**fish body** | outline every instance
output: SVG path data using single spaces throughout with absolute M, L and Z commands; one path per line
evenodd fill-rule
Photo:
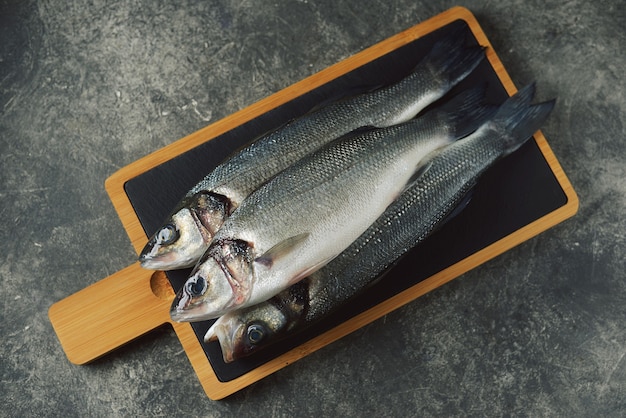
M 555 104 L 551 102 L 535 105 L 530 104 L 534 90 L 531 86 L 522 90 L 503 104 L 493 118 L 467 137 L 433 154 L 427 163 L 428 169 L 384 213 L 376 222 L 349 247 L 326 266 L 267 301 L 251 307 L 227 313 L 216 321 L 204 337 L 206 341 L 218 339 L 226 362 L 250 355 L 295 331 L 302 329 L 326 316 L 369 285 L 411 248 L 420 242 L 439 226 L 462 204 L 482 173 L 496 161 L 516 150 L 539 128 Z
M 480 104 L 484 94 L 484 89 L 473 89 L 461 94 L 444 105 L 406 123 L 346 136 L 330 143 L 281 172 L 250 195 L 219 229 L 206 253 L 196 266 L 186 284 L 180 290 L 172 306 L 171 318 L 178 321 L 195 321 L 215 318 L 229 311 L 262 302 L 317 270 L 341 253 L 378 218 L 420 171 L 422 159 L 431 152 L 467 135 L 484 121 L 490 110 Z
M 392 85 L 331 103 L 289 123 L 257 139 L 222 163 L 192 188 L 175 208 L 163 226 L 151 237 L 138 258 L 143 268 L 167 270 L 193 266 L 207 249 L 215 233 L 247 196 L 268 180 L 306 155 L 327 143 L 347 133 L 364 126 L 385 127 L 409 120 L 427 106 L 441 97 L 471 72 L 484 58 L 483 47 L 466 45 L 468 39 L 456 32 L 434 44 L 433 48 L 407 77 Z

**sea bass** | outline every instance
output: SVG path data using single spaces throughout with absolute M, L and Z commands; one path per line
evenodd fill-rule
M 363 126 L 386 127 L 409 120 L 427 106 L 443 96 L 455 85 L 463 79 L 481 62 L 485 55 L 482 46 L 468 46 L 466 36 L 456 31 L 433 45 L 432 49 L 419 63 L 411 74 L 395 84 L 370 92 L 334 102 L 293 121 L 261 137 L 222 163 L 189 191 L 162 226 L 149 240 L 139 257 L 142 268 L 168 270 L 194 266 L 208 246 L 216 232 L 227 218 L 251 192 L 276 174 L 319 147 L 351 131 Z
M 219 339 L 225 362 L 230 362 L 249 355 L 322 319 L 373 282 L 411 248 L 421 241 L 464 206 L 469 191 L 473 188 L 481 174 L 497 160 L 519 148 L 542 124 L 553 108 L 554 101 L 536 105 L 530 105 L 534 90 L 531 84 L 506 101 L 491 120 L 467 137 L 433 154 L 423 175 L 387 209 L 381 217 L 343 253 L 323 268 L 269 300 L 260 304 L 225 314 L 214 323 L 205 336 L 205 341 Z
M 404 124 L 348 135 L 330 143 L 284 170 L 251 194 L 225 222 L 175 298 L 170 313 L 174 321 L 195 321 L 215 318 L 229 311 L 252 305 L 266 300 L 320 268 L 342 252 L 368 228 L 400 194 L 419 172 L 420 162 L 427 154 L 468 134 L 483 122 L 488 113 L 487 107 L 480 105 L 485 89 L 473 89 L 459 95 L 444 105 Z

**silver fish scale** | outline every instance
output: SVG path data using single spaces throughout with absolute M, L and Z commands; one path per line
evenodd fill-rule
M 410 75 L 394 84 L 374 91 L 340 100 L 287 123 L 280 128 L 261 137 L 220 165 L 189 191 L 187 197 L 203 190 L 208 190 L 228 196 L 235 206 L 260 185 L 307 154 L 336 138 L 364 126 L 386 127 L 409 120 L 431 103 L 440 98 L 453 86 L 468 75 L 485 56 L 479 47 L 465 47 L 464 39 L 453 36 L 440 42 L 418 65 Z
M 263 322 L 269 316 L 283 319 L 283 325 L 272 328 L 273 334 L 254 347 L 254 352 L 277 341 L 288 332 L 305 329 L 308 325 L 319 320 L 375 282 L 385 279 L 384 272 L 411 248 L 420 242 L 457 211 L 463 208 L 463 202 L 478 180 L 479 176 L 497 160 L 513 152 L 525 143 L 547 118 L 554 106 L 554 101 L 533 105 L 529 104 L 534 94 L 534 84 L 526 87 L 502 104 L 492 117 L 467 137 L 433 153 L 425 159 L 424 170 L 366 231 L 331 262 L 296 285 L 300 294 L 305 293 L 308 299 L 302 295 L 297 297 L 304 309 L 292 310 L 289 304 L 293 299 L 290 288 L 278 294 L 272 300 L 238 312 L 230 312 L 218 320 L 206 336 L 218 336 L 221 345 L 240 345 L 243 340 L 229 342 L 233 325 Z M 270 304 L 273 310 L 266 309 Z
M 329 144 L 291 166 L 250 195 L 218 232 L 218 236 L 246 237 L 248 229 L 252 224 L 260 237 L 274 236 L 279 229 L 283 239 L 301 233 L 302 214 L 307 214 L 306 224 L 315 224 L 321 218 L 331 216 L 343 200 L 350 200 L 351 184 L 376 178 L 384 167 L 395 164 L 397 157 L 405 150 L 450 135 L 450 127 L 438 118 L 425 116 L 407 123 L 343 138 Z M 352 207 L 353 213 L 359 213 L 360 207 Z
M 477 46 L 468 46 L 467 31 L 454 31 L 438 41 L 407 77 L 394 84 L 366 93 L 334 102 L 287 123 L 281 127 L 260 137 L 218 165 L 198 183 L 179 201 L 161 227 L 150 239 L 139 256 L 143 268 L 168 270 L 192 266 L 209 245 L 215 232 L 253 191 L 296 161 L 327 143 L 360 127 L 373 126 L 380 128 L 406 121 L 414 117 L 423 109 L 442 96 L 472 71 L 485 57 L 484 50 Z M 178 232 L 171 240 L 161 240 L 159 233 L 173 228 Z
M 347 249 L 330 263 L 309 277 L 310 295 L 310 305 L 307 314 L 306 321 L 310 322 L 324 315 L 330 310 L 359 291 L 418 243 L 424 240 L 458 205 L 474 186 L 479 176 L 487 168 L 505 152 L 505 143 L 495 130 L 487 125 L 469 138 L 449 146 L 432 159 L 432 164 L 424 175 L 408 190 L 362 235 Z
M 387 126 L 389 120 L 397 120 L 406 107 L 412 107 L 405 102 L 417 99 L 415 107 L 423 107 L 432 101 L 432 96 L 441 96 L 443 92 L 428 94 L 415 94 L 423 88 L 416 74 L 400 84 L 404 87 L 406 97 L 397 98 L 401 86 L 397 86 L 392 90 L 362 96 L 330 105 L 303 118 L 293 120 L 283 127 L 252 143 L 241 152 L 234 155 L 227 164 L 221 164 L 192 189 L 188 192 L 188 197 L 202 190 L 209 190 L 227 195 L 238 205 L 241 201 L 261 184 L 296 161 L 331 140 L 363 126 Z M 409 81 L 415 81 L 412 91 L 408 88 Z

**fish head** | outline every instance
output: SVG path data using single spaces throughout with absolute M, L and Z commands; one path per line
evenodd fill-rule
M 175 297 L 170 312 L 171 318 L 176 321 L 198 321 L 216 318 L 231 310 L 240 307 L 248 301 L 254 277 L 253 261 L 251 249 L 247 242 L 241 240 L 221 239 L 216 242 L 212 242 L 208 249 L 194 268 L 190 276 Z
M 203 255 L 216 232 L 229 214 L 230 210 L 228 201 L 224 196 L 202 191 L 186 198 L 182 201 L 164 225 L 151 237 L 139 256 L 139 260 L 143 268 L 158 270 L 167 270 L 184 268 L 194 266 L 199 258 Z
M 271 303 L 264 302 L 257 305 L 227 313 L 219 318 L 208 330 L 204 338 L 205 342 L 219 340 L 224 361 L 229 363 L 255 353 L 274 342 L 288 328 L 288 319 L 279 308 Z

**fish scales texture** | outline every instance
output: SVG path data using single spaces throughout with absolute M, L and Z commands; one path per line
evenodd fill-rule
M 218 238 L 224 235 L 240 235 L 252 240 L 257 237 L 248 236 L 247 223 L 254 222 L 260 224 L 262 229 L 256 235 L 262 236 L 275 231 L 281 224 L 284 239 L 302 232 L 301 225 L 294 222 L 285 223 L 286 218 L 294 218 L 306 212 L 309 217 L 319 214 L 319 218 L 309 218 L 311 224 L 321 222 L 329 211 L 341 205 L 341 201 L 349 201 L 358 192 L 353 188 L 346 191 L 346 185 L 355 182 L 360 184 L 369 183 L 383 167 L 395 162 L 399 148 L 406 148 L 414 142 L 414 135 L 420 135 L 425 139 L 438 137 L 445 142 L 445 137 L 423 123 L 417 121 L 382 131 L 375 130 L 361 136 L 334 143 L 315 154 L 298 162 L 250 196 L 242 205 L 232 221 L 228 220 L 215 237 Z M 413 171 L 413 165 L 408 165 L 405 171 Z M 368 203 L 362 197 L 357 201 L 363 204 Z M 276 214 L 281 212 L 282 216 L 277 218 Z M 353 210 L 358 211 L 362 207 L 357 207 Z M 307 230 L 310 225 L 303 225 Z
M 554 101 L 530 106 L 534 91 L 534 85 L 530 85 L 505 102 L 491 119 L 471 135 L 431 155 L 428 168 L 422 176 L 386 210 L 381 217 L 347 249 L 330 263 L 298 284 L 299 290 L 287 289 L 268 301 L 249 308 L 229 313 L 217 320 L 205 337 L 205 341 L 218 338 L 227 362 L 246 356 L 279 340 L 295 329 L 302 329 L 324 317 L 368 286 L 410 249 L 429 235 L 466 200 L 466 196 L 476 183 L 481 174 L 500 158 L 516 150 L 539 128 L 554 107 Z M 257 337 L 252 340 L 251 331 Z
M 485 89 L 472 89 L 458 95 L 440 107 L 406 123 L 346 136 L 328 144 L 289 167 L 251 194 L 217 232 L 209 249 L 196 266 L 172 304 L 171 316 L 173 320 L 193 321 L 210 319 L 231 310 L 254 304 L 267 299 L 326 264 L 346 248 L 378 218 L 403 190 L 419 168 L 421 160 L 432 151 L 448 144 L 477 128 L 491 112 L 489 107 L 481 105 Z M 238 259 L 235 270 L 228 268 L 234 258 Z M 245 254 L 245 259 L 233 257 L 234 253 Z
M 313 322 L 359 291 L 373 279 L 391 266 L 398 259 L 417 244 L 425 239 L 457 206 L 474 186 L 476 179 L 482 172 L 499 154 L 495 149 L 489 146 L 488 141 L 472 141 L 468 139 L 449 146 L 432 160 L 432 164 L 422 178 L 397 201 L 357 242 L 346 254 L 342 253 L 333 264 L 315 273 L 309 278 L 310 300 L 305 322 Z M 335 286 L 325 285 L 332 279 Z
M 267 268 L 254 261 L 249 276 L 237 280 L 239 284 L 232 290 L 242 294 L 222 307 L 207 309 L 199 319 L 209 319 L 229 310 L 264 301 L 336 256 L 364 231 L 378 217 L 400 192 L 420 159 L 431 151 L 446 144 L 452 138 L 439 133 L 428 136 L 420 129 L 411 129 L 424 124 L 415 122 L 389 128 L 394 133 L 382 136 L 376 131 L 344 141 L 340 141 L 296 163 L 256 191 L 231 215 L 217 233 L 208 251 L 219 246 L 221 242 L 239 240 L 247 242 L 254 252 L 253 259 L 263 258 L 266 253 L 292 238 L 306 234 L 304 241 L 286 250 L 288 254 L 272 259 Z M 220 295 L 212 293 L 221 288 L 214 281 L 221 281 L 222 271 L 212 266 L 230 255 L 229 251 L 200 261 L 189 280 L 195 282 L 199 276 L 208 282 L 208 293 L 202 297 L 210 303 L 219 299 Z M 172 316 L 176 319 L 192 319 L 180 314 L 176 308 Z M 414 141 L 415 132 L 424 134 L 422 141 Z M 355 212 L 360 216 L 349 216 Z M 409 146 L 417 142 L 419 146 Z
M 338 301 L 343 301 L 355 294 L 403 254 L 428 235 L 455 207 L 473 185 L 472 177 L 476 167 L 473 160 L 464 159 L 465 151 L 460 143 L 448 146 L 437 158 L 433 159 L 432 164 L 422 178 L 396 200 L 376 222 L 349 247 L 329 264 L 307 278 L 305 283 L 308 288 L 309 297 L 308 308 L 302 311 L 307 315 L 299 321 L 312 322 L 336 306 Z M 293 298 L 294 294 L 282 293 L 279 297 L 286 301 Z M 281 304 L 286 307 L 294 306 L 294 302 Z M 483 147 L 487 154 L 492 153 L 488 147 Z
M 332 140 L 363 126 L 386 127 L 409 120 L 430 104 L 443 96 L 455 85 L 467 76 L 486 57 L 481 46 L 468 46 L 468 33 L 454 32 L 437 42 L 409 75 L 395 84 L 329 104 L 300 118 L 291 121 L 274 131 L 262 136 L 223 162 L 192 188 L 175 208 L 167 221 L 151 238 L 141 253 L 139 259 L 143 268 L 160 269 L 173 269 L 193 266 L 200 257 L 223 222 L 241 203 L 249 194 L 272 177 L 304 156 Z
M 468 134 L 479 126 L 493 110 L 482 104 L 485 92 L 483 87 L 468 90 L 458 95 L 445 104 L 411 121 L 381 129 L 374 129 L 344 136 L 322 147 L 318 151 L 303 158 L 251 194 L 217 234 L 216 238 L 238 236 L 254 242 L 260 237 L 266 237 L 280 229 L 282 236 L 278 241 L 291 237 L 310 229 L 315 225 L 320 229 L 327 222 L 328 214 L 339 209 L 346 201 L 360 206 L 345 207 L 345 213 L 367 211 L 376 197 L 374 191 L 384 195 L 389 188 L 402 188 L 404 182 L 415 170 L 422 158 L 429 152 Z M 298 222 L 304 213 L 308 218 L 306 225 Z M 248 227 L 251 223 L 258 227 L 253 235 Z M 260 252 L 270 249 L 262 246 L 256 249 Z M 388 178 L 382 178 L 380 173 L 388 173 Z M 379 185 L 373 189 L 372 184 Z
M 309 278 L 310 300 L 305 321 L 311 322 L 325 314 L 371 281 L 409 250 L 428 236 L 457 206 L 474 186 L 481 174 L 497 160 L 517 149 L 538 129 L 552 109 L 554 102 L 530 106 L 530 101 L 534 93 L 534 85 L 530 85 L 506 102 L 492 119 L 468 137 L 433 153 L 429 168 L 419 180 L 393 204 L 388 209 L 358 240 L 330 264 L 315 273 Z M 325 286 L 332 281 L 335 286 Z
M 485 56 L 481 47 L 468 47 L 456 32 L 435 45 L 431 51 L 408 76 L 391 86 L 331 103 L 303 117 L 294 120 L 254 142 L 230 158 L 229 163 L 220 165 L 189 191 L 188 197 L 202 190 L 209 190 L 229 196 L 236 206 L 259 185 L 320 146 L 351 131 L 364 126 L 385 127 L 404 122 L 412 118 L 420 111 L 441 97 L 453 86 L 468 75 Z

